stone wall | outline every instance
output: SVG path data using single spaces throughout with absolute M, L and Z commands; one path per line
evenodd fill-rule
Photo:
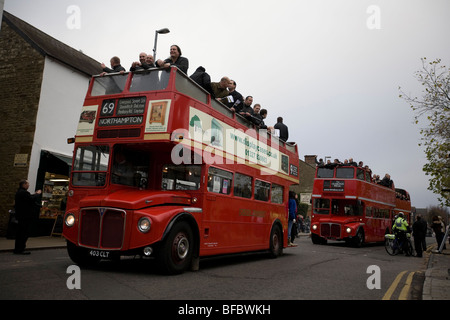
M 28 178 L 29 166 L 21 167 L 14 166 L 15 154 L 27 154 L 29 162 L 35 132 L 36 120 L 42 81 L 43 70 L 45 61 L 44 57 L 21 36 L 7 24 L 3 21 L 0 32 L 0 95 L 1 99 L 0 108 L 0 191 L 0 236 L 5 236 L 9 219 L 9 210 L 13 208 L 14 202 L 14 196 L 20 180 Z M 29 190 L 32 194 L 34 190 Z

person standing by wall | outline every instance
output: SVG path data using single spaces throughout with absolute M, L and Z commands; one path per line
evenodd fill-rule
M 15 208 L 16 218 L 18 222 L 15 244 L 14 254 L 30 254 L 30 252 L 25 251 L 26 243 L 28 239 L 30 226 L 35 211 L 36 205 L 36 201 L 40 198 L 41 190 L 37 190 L 35 194 L 31 195 L 28 191 L 29 186 L 29 182 L 26 180 L 21 180 L 17 191 L 15 197 Z

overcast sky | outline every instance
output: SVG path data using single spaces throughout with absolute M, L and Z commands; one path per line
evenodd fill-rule
M 410 191 L 413 206 L 420 208 L 438 204 L 436 195 L 427 190 L 428 177 L 421 171 L 426 159 L 422 147 L 418 147 L 420 126 L 413 124 L 414 114 L 405 101 L 399 98 L 398 86 L 414 95 L 421 95 L 421 87 L 413 75 L 421 66 L 421 56 L 430 59 L 441 58 L 444 64 L 450 65 L 449 17 L 450 0 L 284 0 L 272 1 L 250 0 L 180 0 L 164 1 L 142 0 L 5 0 L 4 9 L 63 42 L 106 64 L 113 55 L 119 56 L 126 70 L 142 51 L 152 53 L 155 30 L 167 27 L 171 33 L 158 36 L 157 58 L 168 58 L 170 44 L 178 44 L 190 62 L 189 75 L 200 65 L 205 67 L 214 82 L 227 75 L 237 82 L 237 90 L 244 96 L 250 95 L 268 111 L 267 124 L 274 125 L 278 116 L 283 116 L 290 133 L 289 140 L 297 142 L 301 159 L 310 154 L 343 160 L 351 157 L 370 166 L 373 172 L 382 176 L 389 172 L 396 186 Z

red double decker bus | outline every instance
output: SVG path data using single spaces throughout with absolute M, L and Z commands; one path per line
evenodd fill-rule
M 322 166 L 317 168 L 313 187 L 312 202 L 311 236 L 313 244 L 326 244 L 328 240 L 343 240 L 358 247 L 367 242 L 383 242 L 385 234 L 390 233 L 394 217 L 400 212 L 405 213 L 405 219 L 410 220 L 411 206 L 409 194 L 406 190 L 383 186 L 372 181 L 371 172 L 363 168 L 352 166 Z
M 290 185 L 298 183 L 298 150 L 295 144 L 285 143 L 263 131 L 257 131 L 253 124 L 215 100 L 204 90 L 176 68 L 166 70 L 156 68 L 146 71 L 93 77 L 85 99 L 76 135 L 68 201 L 64 221 L 63 234 L 67 241 L 68 255 L 78 264 L 94 263 L 102 259 L 117 259 L 124 255 L 141 255 L 155 258 L 162 270 L 168 273 L 180 273 L 189 268 L 198 269 L 199 257 L 249 251 L 268 250 L 274 257 L 279 256 L 287 245 L 287 214 L 286 207 Z

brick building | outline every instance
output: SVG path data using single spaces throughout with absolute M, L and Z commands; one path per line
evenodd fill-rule
M 308 214 L 309 216 L 311 213 L 311 197 L 313 189 L 313 185 L 316 167 L 315 160 L 315 156 L 305 155 L 305 161 L 299 160 L 299 185 L 293 186 L 289 189 L 299 194 L 299 201 L 309 205 Z
M 5 236 L 9 219 L 9 210 L 13 208 L 15 192 L 21 179 L 27 179 L 31 182 L 29 191 L 33 193 L 35 189 L 42 189 L 51 204 L 53 195 L 64 192 L 64 181 L 67 181 L 72 153 L 73 145 L 67 145 L 67 138 L 75 135 L 78 119 L 91 75 L 101 73 L 100 63 L 78 51 L 64 44 L 7 12 L 3 12 L 0 34 L 0 95 L 1 99 L 0 154 L 0 236 Z M 60 194 L 59 201 L 63 198 Z

